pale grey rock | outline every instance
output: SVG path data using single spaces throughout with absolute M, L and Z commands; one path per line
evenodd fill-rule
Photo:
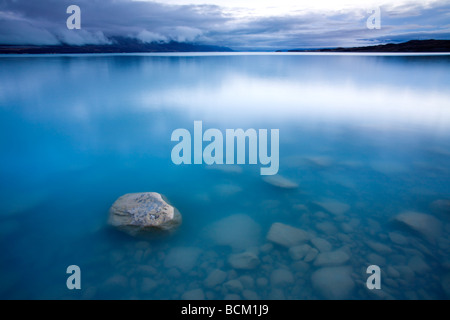
M 302 245 L 296 246 L 289 248 L 289 253 L 290 257 L 294 260 L 300 260 L 306 256 L 312 248 L 308 244 L 304 244 Z
M 320 238 L 316 237 L 311 239 L 311 243 L 321 252 L 327 252 L 332 250 L 332 246 L 327 240 Z
M 416 212 L 404 212 L 394 217 L 394 221 L 398 222 L 406 226 L 412 230 L 420 234 L 424 237 L 430 242 L 434 243 L 437 238 L 441 236 L 442 230 L 442 223 L 436 218 L 430 215 Z
M 341 300 L 350 298 L 355 286 L 353 279 L 351 277 L 351 267 L 326 267 L 318 270 L 312 274 L 311 278 L 312 284 L 314 288 L 323 298 L 337 300 Z
M 205 295 L 202 289 L 195 289 L 185 292 L 182 296 L 182 300 L 203 300 L 205 299 Z
M 215 269 L 210 273 L 204 281 L 204 285 L 209 288 L 215 287 L 216 286 L 222 283 L 226 280 L 227 276 L 227 273 L 219 269 Z
M 271 274 L 270 281 L 271 279 L 271 285 L 274 287 L 283 287 L 294 283 L 294 277 L 290 271 L 285 269 L 275 269 Z
M 273 175 L 269 176 L 265 176 L 263 177 L 263 181 L 273 186 L 284 189 L 294 189 L 298 188 L 298 184 L 280 175 Z
M 173 247 L 169 252 L 165 258 L 164 265 L 166 268 L 170 268 L 174 267 L 185 273 L 189 272 L 194 267 L 201 252 L 200 248 L 190 247 Z
M 117 199 L 111 207 L 109 211 L 108 223 L 118 229 L 133 236 L 148 235 L 152 232 L 157 231 L 173 231 L 182 223 L 182 218 L 177 209 L 167 203 L 160 194 L 153 192 L 146 192 L 144 193 L 138 193 L 126 194 Z
M 255 269 L 260 263 L 260 261 L 256 254 L 255 254 L 251 252 L 243 252 L 245 253 L 234 254 L 230 255 L 228 261 L 231 266 L 235 269 L 242 269 L 246 270 Z
M 346 263 L 350 260 L 350 256 L 345 252 L 341 250 L 337 250 L 335 251 L 320 253 L 317 257 L 314 262 L 314 266 L 322 267 L 329 266 L 336 266 L 341 265 Z
M 305 231 L 291 226 L 280 223 L 273 223 L 267 235 L 267 240 L 273 242 L 282 246 L 289 247 L 295 246 L 301 244 L 305 242 L 310 238 L 309 234 Z

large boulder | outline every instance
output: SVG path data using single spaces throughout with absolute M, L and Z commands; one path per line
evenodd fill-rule
M 167 203 L 159 193 L 153 192 L 147 192 L 143 193 L 136 193 L 126 194 L 117 199 L 111 207 L 109 211 L 109 216 L 108 223 L 113 226 L 122 231 L 133 236 L 143 235 L 147 235 L 155 231 L 172 231 L 178 227 L 182 221 L 181 215 L 177 209 Z

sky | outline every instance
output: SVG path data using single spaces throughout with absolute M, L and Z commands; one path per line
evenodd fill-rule
M 394 42 L 401 42 L 416 39 L 450 39 L 450 1 L 434 0 L 401 0 L 397 1 L 353 0 L 278 0 L 274 1 L 264 0 L 78 0 L 0 0 L 0 44 L 21 45 L 58 45 L 111 44 L 117 36 L 133 38 L 146 43 L 174 41 L 223 46 L 242 51 L 259 51 L 307 48 L 344 47 L 361 46 Z M 81 10 L 81 29 L 68 30 L 65 22 L 69 16 L 66 12 L 68 5 L 78 5 Z M 368 29 L 367 21 L 377 7 L 380 11 L 380 29 Z

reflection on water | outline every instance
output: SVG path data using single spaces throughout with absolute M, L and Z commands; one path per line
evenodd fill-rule
M 215 299 L 305 299 L 340 298 L 363 299 L 409 299 L 448 298 L 450 293 L 449 222 L 450 200 L 450 106 L 450 58 L 446 56 L 222 55 L 113 55 L 0 57 L 0 208 L 0 298 L 115 298 L 164 299 L 198 298 Z M 180 127 L 192 131 L 194 120 L 202 120 L 204 128 L 280 129 L 280 179 L 266 180 L 259 175 L 259 166 L 174 166 L 170 160 L 172 131 Z M 183 214 L 183 225 L 174 236 L 148 242 L 127 237 L 105 226 L 109 207 L 122 193 L 154 191 L 164 194 Z M 75 263 L 82 269 L 82 291 L 66 290 L 66 267 Z M 366 288 L 366 268 L 374 263 L 382 269 L 382 290 L 370 291 Z M 298 241 L 299 232 L 306 236 Z

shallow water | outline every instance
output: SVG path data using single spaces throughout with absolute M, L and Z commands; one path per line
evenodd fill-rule
M 184 298 L 233 299 L 447 299 L 450 295 L 450 204 L 450 140 L 450 56 L 269 55 L 163 55 L 0 56 L 0 299 L 179 299 Z M 259 173 L 260 165 L 224 166 L 189 165 L 175 166 L 171 160 L 171 132 L 179 127 L 193 131 L 194 120 L 202 120 L 204 129 L 280 129 L 280 175 L 299 186 L 287 189 L 268 184 Z M 183 216 L 183 224 L 174 235 L 149 241 L 131 238 L 107 226 L 108 208 L 124 193 L 154 191 L 165 195 Z M 295 251 L 266 239 L 273 223 L 281 223 L 307 231 L 308 239 L 301 244 L 310 256 L 294 256 Z M 437 226 L 425 224 L 425 233 L 397 222 L 394 217 L 409 210 L 437 218 Z M 229 256 L 246 251 L 257 257 L 259 264 L 252 270 L 233 269 Z M 81 268 L 82 290 L 66 289 L 66 267 L 77 264 Z M 381 290 L 367 290 L 368 265 L 378 265 L 381 269 Z

